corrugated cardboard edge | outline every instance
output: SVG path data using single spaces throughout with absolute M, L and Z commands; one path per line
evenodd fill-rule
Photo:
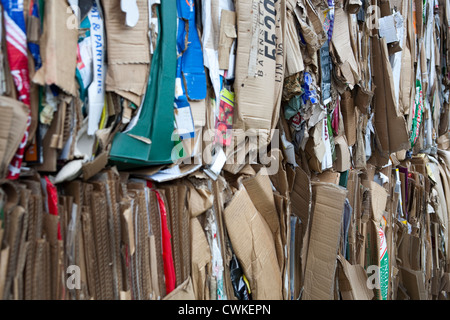
M 372 300 L 374 296 L 373 290 L 369 289 L 367 285 L 367 281 L 368 277 L 366 272 L 361 265 L 353 265 L 348 262 L 342 255 L 338 255 L 338 259 L 342 267 L 343 272 L 342 277 L 343 278 L 339 277 L 339 285 L 343 300 Z
M 82 168 L 83 178 L 85 181 L 89 179 L 98 173 L 104 168 L 105 168 L 108 162 L 108 154 L 107 152 L 103 152 L 95 158 L 92 162 L 90 162 L 83 164 Z
M 177 287 L 167 295 L 162 299 L 164 300 L 195 300 L 195 297 L 193 289 L 192 280 L 190 276 L 187 279 Z

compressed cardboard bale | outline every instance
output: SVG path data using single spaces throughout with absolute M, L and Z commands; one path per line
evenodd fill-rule
M 5 298 L 108 299 L 201 299 L 234 298 L 229 266 L 234 249 L 252 290 L 253 298 L 262 299 L 381 299 L 442 299 L 449 289 L 448 258 L 449 158 L 449 112 L 447 96 L 449 55 L 440 51 L 449 47 L 447 2 L 434 2 L 378 1 L 382 20 L 375 21 L 366 1 L 270 0 L 256 4 L 251 1 L 227 1 L 226 10 L 216 1 L 195 2 L 198 33 L 207 33 L 202 18 L 210 19 L 211 32 L 202 48 L 214 47 L 226 88 L 235 77 L 236 105 L 234 128 L 254 131 L 263 129 L 259 147 L 266 147 L 272 137 L 270 129 L 282 127 L 285 158 L 278 157 L 279 171 L 269 178 L 257 157 L 249 157 L 250 142 L 243 140 L 234 150 L 224 150 L 228 159 L 239 152 L 245 156 L 242 163 L 226 163 L 211 181 L 199 170 L 192 175 L 206 182 L 180 187 L 179 180 L 202 166 L 180 168 L 162 165 L 128 173 L 122 172 L 120 184 L 109 173 L 104 180 L 101 171 L 108 163 L 112 137 L 124 128 L 124 124 L 104 129 L 96 137 L 100 146 L 91 152 L 74 153 L 76 142 L 68 143 L 61 154 L 66 141 L 76 138 L 84 119 L 74 75 L 77 29 L 58 28 L 75 16 L 63 0 L 46 1 L 42 38 L 39 17 L 30 17 L 28 1 L 24 1 L 28 43 L 40 44 L 44 64 L 33 79 L 37 84 L 53 84 L 75 101 L 70 103 L 63 95 L 42 143 L 45 160 L 41 166 L 28 162 L 18 184 L 18 203 L 5 205 L 5 229 L 0 225 L 1 254 L 0 265 L 0 292 Z M 105 121 L 116 124 L 122 119 L 132 120 L 131 101 L 138 107 L 145 94 L 149 68 L 156 42 L 155 23 L 157 0 L 150 9 L 145 1 L 136 2 L 139 18 L 134 26 L 127 24 L 127 14 L 121 10 L 119 0 L 103 1 L 107 33 L 108 73 L 105 79 L 108 93 Z M 302 94 L 302 70 L 313 75 L 324 113 L 332 114 L 332 132 L 322 123 L 314 127 L 302 128 L 302 110 L 295 119 L 279 119 L 281 94 L 286 103 L 294 96 Z M 11 117 L 11 99 L 2 117 L 0 137 L 1 173 L 5 172 L 25 128 Z M 81 171 L 85 182 L 59 183 L 60 216 L 45 215 L 48 205 L 33 170 L 61 176 L 77 177 Z M 190 101 L 197 139 L 214 126 L 216 110 L 212 94 L 202 101 Z M 161 223 L 164 217 L 170 232 L 176 283 L 173 291 L 166 295 Z M 66 290 L 60 267 L 67 263 L 80 265 L 82 290 Z M 0 55 L 0 94 L 17 99 L 7 59 Z M 381 289 L 371 290 L 367 285 L 368 275 L 364 269 L 371 266 L 382 267 Z M 326 158 L 325 134 L 334 134 L 333 169 Z M 67 175 L 65 161 L 76 157 L 78 172 Z M 195 148 L 194 139 L 180 141 L 186 153 L 191 154 Z M 223 279 L 218 278 L 212 262 L 223 259 Z M 49 102 L 35 96 L 33 120 L 39 120 L 37 104 Z M 155 192 L 140 179 L 158 181 Z M 34 72 L 34 57 L 29 53 L 30 77 Z M 89 1 L 78 1 L 84 16 Z M 205 220 L 215 217 L 216 232 Z M 212 254 L 212 238 L 221 247 Z M 384 252 L 389 253 L 387 265 L 380 262 Z M 175 54 L 175 44 L 162 55 Z M 349 192 L 347 204 L 345 191 L 336 184 L 345 185 Z M 393 180 L 392 169 L 401 171 L 398 178 Z M 125 158 L 136 148 L 124 149 Z M 56 240 L 59 225 L 63 240 Z M 161 18 L 160 37 L 166 24 Z M 352 216 L 348 217 L 348 202 L 352 208 Z M 27 111 L 18 105 L 14 112 Z M 237 54 L 236 71 L 232 58 Z M 96 160 L 83 163 L 82 157 Z M 415 138 L 411 145 L 411 127 Z M 168 186 L 158 185 L 173 180 Z M 151 138 L 153 144 L 162 140 Z

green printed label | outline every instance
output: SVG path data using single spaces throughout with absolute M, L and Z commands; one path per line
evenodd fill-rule
M 416 87 L 415 104 L 415 108 L 413 108 L 412 113 L 412 122 L 411 133 L 410 137 L 411 147 L 415 147 L 414 146 L 419 136 L 419 131 L 422 120 L 423 106 L 423 95 L 421 82 L 418 80 L 416 80 Z
M 389 283 L 389 263 L 387 249 L 386 240 L 385 235 L 382 229 L 383 228 L 378 227 L 378 232 L 380 244 L 380 287 L 381 299 L 383 300 L 387 300 L 388 287 Z

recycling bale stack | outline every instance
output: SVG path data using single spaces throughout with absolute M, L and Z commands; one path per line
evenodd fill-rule
M 326 0 L 166 0 L 162 1 L 128 0 L 1 0 L 0 109 L 0 298 L 7 300 L 157 300 L 162 299 L 233 300 L 447 300 L 450 289 L 449 221 L 450 211 L 450 113 L 449 2 L 445 0 L 408 1 Z

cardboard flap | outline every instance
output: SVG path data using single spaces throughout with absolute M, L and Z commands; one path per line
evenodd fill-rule
M 311 25 L 314 30 L 314 31 L 318 38 L 318 44 L 319 48 L 322 46 L 327 39 L 327 35 L 324 29 L 323 23 L 318 10 L 319 7 L 312 4 L 310 0 L 305 0 L 306 6 L 306 13 Z
M 263 216 L 273 233 L 279 232 L 279 219 L 278 214 L 276 210 L 271 184 L 266 168 L 263 167 L 257 174 L 256 176 L 248 178 L 243 180 L 243 184 L 246 189 L 248 194 L 252 200 L 253 204 L 258 211 Z
M 192 280 L 190 276 L 186 280 L 167 295 L 162 299 L 165 300 L 195 300 L 195 296 L 194 294 Z
M 287 10 L 286 19 L 287 22 L 286 27 L 286 72 L 285 76 L 287 77 L 298 73 L 304 70 L 304 63 L 302 55 L 300 48 L 300 40 L 299 38 L 295 20 L 294 19 L 293 13 L 291 10 Z
M 254 300 L 259 300 L 263 299 L 270 300 L 282 299 L 282 289 L 281 272 L 278 263 L 275 246 L 270 229 L 265 220 L 255 207 L 252 202 L 245 188 L 241 187 L 236 193 L 224 211 L 224 218 L 226 227 L 235 253 L 249 282 Z
M 282 152 L 278 149 L 271 151 L 271 156 L 278 160 L 278 168 L 279 168 L 275 174 L 269 176 L 274 187 L 280 194 L 287 197 L 290 191 L 290 187 L 288 179 L 287 171 L 286 170 Z M 290 174 L 289 177 L 293 179 L 295 175 L 292 171 L 293 174 Z
M 283 262 L 283 250 L 281 242 L 280 225 L 280 217 L 277 211 L 271 185 L 270 179 L 267 173 L 267 169 L 264 166 L 256 175 L 256 176 L 243 180 L 243 184 L 255 207 L 265 220 L 271 231 L 277 254 L 279 265 L 281 266 Z
M 374 93 L 370 91 L 369 91 L 362 87 L 358 85 L 356 87 L 356 91 L 354 99 L 354 103 L 359 109 L 363 114 L 368 114 L 370 104 L 371 104 Z
M 340 105 L 343 118 L 345 133 L 347 140 L 348 146 L 353 146 L 356 141 L 356 127 L 357 121 L 356 117 L 354 100 L 352 96 L 352 91 L 346 90 L 341 96 L 341 101 Z
M 224 32 L 227 37 L 230 38 L 234 39 L 237 38 L 237 34 L 236 27 L 235 25 L 225 25 L 224 28 Z
M 195 217 L 205 212 L 212 207 L 213 203 L 213 196 L 210 191 L 206 189 L 196 188 L 190 185 L 188 187 L 188 192 L 187 199 L 188 207 L 191 218 Z
M 147 87 L 151 59 L 150 55 L 149 30 L 149 16 L 148 1 L 134 1 L 135 5 L 127 4 L 125 12 L 121 10 L 122 0 L 105 1 L 101 0 L 104 11 L 104 15 L 107 50 L 107 57 L 108 65 L 105 83 L 105 90 L 112 91 L 140 106 L 144 94 Z M 127 26 L 126 24 L 134 26 Z
M 229 67 L 229 60 L 231 47 L 234 40 L 237 36 L 236 23 L 236 15 L 234 11 L 222 10 L 221 13 L 220 25 L 219 42 L 218 54 L 219 64 L 219 69 L 227 70 Z
M 292 206 L 292 214 L 297 215 L 301 220 L 302 224 L 307 225 L 309 222 L 311 210 L 312 194 L 311 184 L 310 179 L 306 173 L 298 166 L 295 170 L 295 178 L 292 191 L 290 195 Z
M 414 271 L 408 268 L 400 267 L 402 278 L 402 283 L 406 289 L 407 293 L 412 300 L 427 300 L 427 293 L 425 289 L 425 280 L 424 276 L 423 271 Z
M 236 98 L 235 115 L 236 121 L 233 125 L 233 129 L 252 129 L 259 130 L 259 147 L 264 147 L 271 141 L 270 129 L 274 128 L 278 122 L 284 76 L 285 54 L 281 49 L 285 44 L 285 23 L 286 5 L 285 1 L 269 1 L 257 10 L 252 10 L 253 1 L 248 0 L 236 2 L 238 40 L 236 54 L 235 82 Z M 264 20 L 264 24 L 259 23 Z
M 82 166 L 83 180 L 86 180 L 85 181 L 89 179 L 98 173 L 104 168 L 105 168 L 108 162 L 108 152 L 101 152 L 93 161 L 85 163 Z
M 313 182 L 312 188 L 314 208 L 311 226 L 308 253 L 306 263 L 304 287 L 304 291 L 302 295 L 302 299 L 307 300 L 330 300 L 334 299 L 335 275 L 341 230 L 341 224 L 345 201 L 347 194 L 347 190 L 339 186 L 333 184 L 318 182 Z
M 338 259 L 342 268 L 339 274 L 339 287 L 344 301 L 345 300 L 372 300 L 374 296 L 373 290 L 369 289 L 367 285 L 367 281 L 368 277 L 366 272 L 361 265 L 353 265 L 348 262 L 342 255 L 338 255 Z
M 339 59 L 341 72 L 344 77 L 347 81 L 350 86 L 350 89 L 359 82 L 359 69 L 351 43 L 349 27 L 349 15 L 342 8 L 336 7 L 335 10 L 335 18 L 333 30 L 332 43 L 336 53 Z
M 193 287 L 196 299 L 204 300 L 207 296 L 207 277 L 209 276 L 209 272 L 208 268 L 211 262 L 211 251 L 204 231 L 198 217 L 194 218 L 191 218 L 190 222 L 191 244 L 191 274 L 193 285 Z
M 149 73 L 149 64 L 140 63 L 140 64 L 130 64 L 109 64 L 106 76 L 106 90 L 110 91 L 114 91 L 119 94 L 122 91 L 124 91 L 131 95 L 143 96 L 147 87 L 147 80 Z M 140 102 L 135 105 L 140 106 Z M 133 98 L 128 100 L 130 100 L 134 102 Z M 125 98 L 129 98 L 126 95 Z
M 344 136 L 337 136 L 335 139 L 336 160 L 334 164 L 335 168 L 335 170 L 339 172 L 343 172 L 349 170 L 351 166 L 351 156 L 347 142 Z
M 0 176 L 7 174 L 8 166 L 13 158 L 23 138 L 26 129 L 29 111 L 26 105 L 16 100 L 5 96 L 0 96 L 0 110 L 1 114 L 0 121 Z
M 50 0 L 45 2 L 45 9 L 43 33 L 40 40 L 41 53 L 43 64 L 41 68 L 35 74 L 33 81 L 41 85 L 50 85 L 54 84 L 70 95 L 75 96 L 77 91 L 76 86 L 75 74 L 77 59 L 77 51 L 78 31 L 76 27 L 69 28 L 68 23 L 73 17 L 71 10 L 66 10 L 69 8 L 66 1 L 62 0 Z
M 370 190 L 371 198 L 370 202 L 371 208 L 372 219 L 377 222 L 380 223 L 384 213 L 386 206 L 388 195 L 385 188 L 381 186 L 376 182 L 372 181 L 366 181 L 363 181 L 363 185 Z
M 400 114 L 397 107 L 394 96 L 394 91 L 392 70 L 389 59 L 386 42 L 384 38 L 380 39 L 376 36 L 372 37 L 374 81 L 375 86 L 374 123 L 376 133 L 380 143 L 380 147 L 382 151 L 390 153 L 410 148 L 410 144 L 405 119 Z
M 148 1 L 137 1 L 138 13 L 138 21 L 134 27 L 126 27 L 125 24 L 127 14 L 121 10 L 121 0 L 102 0 L 102 6 L 104 11 L 105 25 L 107 37 L 108 64 L 121 64 L 140 63 L 149 64 L 150 60 L 149 39 L 148 35 L 149 29 L 149 18 Z
M 362 4 L 361 0 L 347 0 L 346 3 L 346 7 L 345 7 L 348 13 L 353 14 L 357 14 L 360 9 L 362 5 Z
M 317 182 L 323 182 L 339 185 L 340 177 L 341 174 L 339 172 L 331 171 L 333 170 L 328 170 L 321 173 L 316 174 L 311 177 L 311 180 Z

